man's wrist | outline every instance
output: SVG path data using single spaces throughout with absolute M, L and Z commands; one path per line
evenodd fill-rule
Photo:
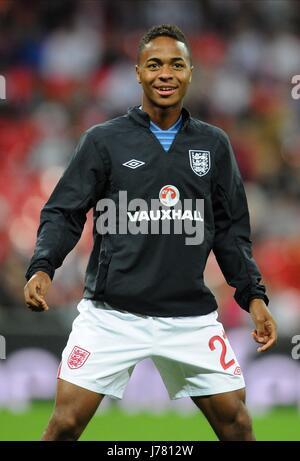
M 253 319 L 259 319 L 265 318 L 271 316 L 270 310 L 262 298 L 254 298 L 250 301 L 249 306 L 249 312 Z
M 39 275 L 50 279 L 51 282 L 51 279 L 51 278 L 49 274 L 43 270 L 40 270 L 36 271 L 33 275 L 39 274 L 37 275 Z
M 248 310 L 250 311 L 251 306 L 259 304 L 260 305 L 262 305 L 263 302 L 263 305 L 267 307 L 269 303 L 269 298 L 264 294 L 256 294 L 258 295 L 253 295 L 249 298 L 248 303 Z
M 28 269 L 25 275 L 26 280 L 28 281 L 32 276 L 38 272 L 43 272 L 47 274 L 50 278 L 52 281 L 54 276 L 55 270 L 46 260 L 40 260 L 35 264 L 31 265 Z

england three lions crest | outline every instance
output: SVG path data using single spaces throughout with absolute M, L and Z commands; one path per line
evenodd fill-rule
M 90 352 L 78 346 L 74 346 L 68 358 L 68 362 L 67 363 L 69 367 L 69 368 L 74 369 L 81 368 L 84 364 L 90 355 Z
M 194 173 L 201 177 L 202 176 L 206 175 L 210 169 L 210 151 L 198 150 L 189 150 L 190 165 Z

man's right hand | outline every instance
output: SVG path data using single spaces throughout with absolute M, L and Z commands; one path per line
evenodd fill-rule
M 51 284 L 51 279 L 47 273 L 39 271 L 33 275 L 27 283 L 24 288 L 24 292 L 25 302 L 28 308 L 35 312 L 39 312 L 44 311 L 49 309 L 44 297 L 47 291 Z

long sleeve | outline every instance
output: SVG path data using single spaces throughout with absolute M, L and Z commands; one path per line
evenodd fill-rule
M 36 247 L 25 276 L 27 280 L 37 271 L 45 271 L 52 279 L 56 268 L 61 266 L 66 256 L 74 247 L 80 238 L 86 219 L 86 214 L 97 202 L 101 197 L 106 181 L 104 164 L 98 148 L 95 144 L 92 133 L 89 131 L 83 134 L 72 158 L 62 177 L 59 181 L 49 199 L 41 211 L 40 224 L 38 229 Z
M 216 157 L 216 172 L 213 185 L 213 192 L 212 196 L 213 204 L 215 227 L 215 233 L 213 246 L 213 250 L 222 272 L 228 284 L 236 289 L 234 297 L 238 304 L 247 311 L 249 310 L 249 303 L 252 298 L 262 298 L 268 306 L 269 300 L 266 294 L 265 286 L 261 283 L 261 275 L 252 255 L 252 242 L 250 238 L 250 221 L 247 200 L 240 172 L 228 138 L 224 133 L 220 138 L 219 148 Z

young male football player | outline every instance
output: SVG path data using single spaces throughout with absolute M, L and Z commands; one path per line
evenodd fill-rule
M 73 158 L 42 211 L 35 252 L 26 273 L 25 300 L 28 307 L 34 311 L 48 310 L 45 296 L 55 272 L 78 241 L 82 232 L 88 210 L 94 209 L 94 245 L 87 268 L 84 295 L 78 306 L 79 315 L 75 320 L 60 366 L 55 408 L 42 440 L 75 440 L 79 438 L 105 395 L 121 399 L 135 365 L 144 358 L 151 357 L 160 372 L 171 399 L 189 396 L 205 415 L 220 440 L 255 440 L 249 415 L 245 405 L 245 385 L 241 370 L 221 324 L 217 319 L 217 303 L 212 293 L 204 284 L 203 273 L 209 253 L 212 249 L 228 283 L 235 288 L 235 298 L 238 304 L 250 314 L 255 326 L 253 337 L 259 344 L 258 352 L 267 351 L 276 342 L 276 325 L 267 307 L 268 300 L 259 270 L 252 256 L 248 207 L 241 176 L 228 137 L 221 129 L 193 118 L 183 106 L 183 99 L 191 82 L 193 68 L 190 50 L 184 35 L 176 26 L 162 25 L 153 28 L 144 35 L 139 45 L 136 76 L 143 89 L 142 105 L 130 109 L 127 114 L 93 127 L 83 134 Z M 109 224 L 105 230 L 103 215 Z M 192 239 L 191 228 L 197 234 Z

